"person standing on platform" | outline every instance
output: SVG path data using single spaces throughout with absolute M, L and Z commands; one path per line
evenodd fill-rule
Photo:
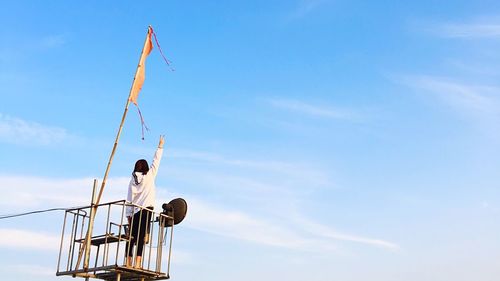
M 155 202 L 155 181 L 163 152 L 164 136 L 160 136 L 158 147 L 150 167 L 145 159 L 141 159 L 136 162 L 129 185 L 127 199 L 128 203 L 143 207 L 128 206 L 126 212 L 127 217 L 130 229 L 129 234 L 131 237 L 127 246 L 127 251 L 126 266 L 131 267 L 134 254 L 134 245 L 136 253 L 134 268 L 142 268 L 142 257 L 146 236 L 149 232 L 151 218 Z

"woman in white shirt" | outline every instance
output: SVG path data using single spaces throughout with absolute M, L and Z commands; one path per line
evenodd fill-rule
M 155 180 L 163 152 L 164 137 L 160 136 L 159 144 L 153 159 L 151 167 L 149 167 L 147 161 L 143 159 L 138 160 L 135 165 L 131 180 L 129 184 L 127 201 L 135 205 L 143 207 L 144 209 L 132 206 L 127 207 L 126 212 L 130 228 L 129 232 L 131 236 L 130 243 L 127 244 L 127 255 L 126 266 L 131 266 L 134 253 L 134 244 L 136 248 L 135 268 L 142 268 L 142 255 L 144 247 L 144 238 L 149 231 L 152 211 L 153 211 L 155 202 Z

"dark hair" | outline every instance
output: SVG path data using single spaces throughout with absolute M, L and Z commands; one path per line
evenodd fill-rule
M 143 174 L 143 175 L 147 174 L 149 170 L 149 166 L 147 161 L 144 159 L 139 159 L 135 164 L 134 170 L 132 174 L 134 178 L 135 183 L 138 184 L 139 184 L 137 177 L 135 173 L 135 172 L 139 172 Z
M 149 171 L 149 167 L 148 162 L 144 159 L 139 159 L 135 164 L 134 171 L 132 172 L 139 172 L 143 174 L 144 176 Z

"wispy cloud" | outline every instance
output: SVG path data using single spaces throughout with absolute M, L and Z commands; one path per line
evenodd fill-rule
M 163 170 L 160 175 L 165 177 L 182 186 L 189 187 L 190 191 L 195 193 L 202 192 L 207 194 L 207 199 L 228 201 L 239 210 L 251 210 L 276 214 L 286 212 L 285 210 L 296 208 L 302 201 L 313 193 L 320 190 L 333 190 L 337 188 L 336 184 L 331 176 L 331 171 L 325 171 L 323 167 L 306 163 L 298 163 L 281 161 L 232 158 L 216 154 L 184 150 L 171 152 L 172 157 L 175 157 L 176 166 Z
M 53 277 L 55 273 L 55 272 L 54 268 L 50 267 L 42 266 L 35 264 L 23 264 L 7 265 L 3 264 L 1 272 L 8 273 L 10 274 L 15 273 L 19 276 L 29 275 L 36 278 L 41 276 L 48 277 Z
M 69 139 L 76 138 L 69 134 L 66 129 L 58 127 L 43 125 L 39 123 L 25 120 L 0 113 L 0 141 L 2 142 L 18 144 L 41 145 L 52 145 L 61 143 Z
M 174 265 L 188 264 L 191 265 L 198 263 L 198 261 L 197 257 L 190 252 L 186 251 L 184 251 L 181 249 L 174 249 L 176 250 L 172 252 L 172 256 L 171 260 Z
M 1 191 L 5 194 L 0 199 L 0 208 L 6 210 L 17 212 L 21 210 L 28 211 L 37 208 L 71 207 L 78 206 L 89 205 L 93 182 L 93 178 L 61 179 L 24 176 L 0 175 L 0 181 L 6 186 L 17 187 L 15 188 L 7 188 Z M 102 200 L 119 200 L 126 198 L 126 186 L 128 186 L 129 178 L 110 178 L 104 195 Z M 18 200 L 10 200 L 15 197 Z
M 449 59 L 445 61 L 447 65 L 455 70 L 459 71 L 466 74 L 468 76 L 474 75 L 482 77 L 489 76 L 500 76 L 500 70 L 494 61 L 487 61 L 489 62 L 482 61 L 478 61 L 474 59 L 463 60 L 457 59 Z
M 24 36 L 21 38 L 14 38 L 15 44 L 0 46 L 0 62 L 11 63 L 19 63 L 19 61 L 27 59 L 34 55 L 39 55 L 40 52 L 49 52 L 66 44 L 67 40 L 65 35 L 61 34 L 54 34 L 41 37 L 29 37 Z
M 234 211 L 222 209 L 216 206 L 210 205 L 201 201 L 190 199 L 190 213 L 188 226 L 206 232 L 219 235 L 249 241 L 260 244 L 290 248 L 300 248 L 304 243 L 303 239 L 291 232 L 284 229 L 278 225 L 268 222 L 264 219 L 257 219 L 257 217 L 246 214 L 240 211 Z
M 190 206 L 190 214 L 188 226 L 206 232 L 265 245 L 288 248 L 303 251 L 323 252 L 336 249 L 338 242 L 345 241 L 375 246 L 392 250 L 399 249 L 398 245 L 384 240 L 371 238 L 362 236 L 339 233 L 324 225 L 312 222 L 310 219 L 298 219 L 291 215 L 287 219 L 282 218 L 271 220 L 272 218 L 267 217 L 256 214 L 251 215 L 239 211 L 223 209 L 198 200 L 191 200 Z
M 500 17 L 478 17 L 467 21 L 433 21 L 415 22 L 414 25 L 417 29 L 425 32 L 425 33 L 444 38 L 468 40 L 479 39 L 500 39 Z
M 182 225 L 212 234 L 269 246 L 305 251 L 323 252 L 327 249 L 332 250 L 336 249 L 338 241 L 347 241 L 391 249 L 395 247 L 392 243 L 357 235 L 341 234 L 326 226 L 319 224 L 306 225 L 302 223 L 297 223 L 297 219 L 291 214 L 285 217 L 272 213 L 263 214 L 261 210 L 255 205 L 252 213 L 245 211 L 246 208 L 233 208 L 190 197 L 189 202 L 189 216 Z M 16 186 L 17 188 L 8 189 L 0 201 L 0 207 L 15 212 L 48 206 L 55 207 L 66 207 L 88 205 L 91 189 L 91 178 L 73 179 L 52 179 L 32 177 L 24 177 L 0 176 L 0 181 L 7 186 Z M 0 243 L 0 247 L 27 248 L 33 248 L 38 250 L 51 249 L 58 246 L 57 241 L 58 237 L 47 234 L 39 234 L 35 237 L 30 231 L 14 229 L 0 229 L 0 237 L 7 237 L 9 242 Z M 124 186 L 127 186 L 129 178 L 111 178 L 109 182 L 107 189 L 101 202 L 123 199 L 126 194 Z M 167 202 L 172 195 L 160 189 L 158 193 L 157 203 L 162 202 Z M 23 242 L 27 237 L 32 237 L 28 240 L 38 242 L 32 244 Z M 4 198 L 18 198 L 18 200 L 8 200 Z M 47 243 L 38 243 L 43 240 Z
M 5 229 L 0 229 L 0 248 L 18 249 L 37 250 L 59 250 L 60 237 L 56 235 L 41 233 L 38 231 L 30 231 L 18 229 L 7 229 L 3 228 Z
M 303 182 L 305 179 L 310 185 L 319 186 L 332 185 L 331 180 L 326 173 L 317 167 L 313 167 L 307 164 L 267 160 L 253 160 L 233 158 L 229 158 L 219 154 L 195 151 L 191 150 L 182 150 L 180 149 L 171 151 L 171 157 L 197 161 L 200 163 L 207 163 L 235 169 L 241 168 L 241 169 L 258 171 L 260 174 L 265 173 L 267 174 L 272 173 L 274 177 L 283 177 L 279 175 L 287 176 L 295 181 Z
M 175 177 L 180 177 L 201 184 L 205 189 L 210 186 L 215 186 L 221 196 L 225 196 L 223 190 L 230 190 L 233 201 L 243 189 L 247 201 L 255 194 L 260 194 L 259 199 L 253 202 L 250 214 L 245 203 L 233 209 L 228 205 L 221 206 L 212 204 L 206 201 L 190 198 L 190 212 L 187 225 L 196 229 L 214 234 L 270 246 L 281 247 L 297 250 L 323 252 L 327 249 L 335 250 L 340 242 L 350 242 L 392 250 L 399 248 L 396 244 L 384 240 L 340 232 L 326 225 L 314 222 L 309 218 L 304 218 L 299 215 L 294 204 L 290 202 L 296 197 L 301 197 L 302 191 L 308 189 L 310 185 L 327 185 L 331 187 L 332 183 L 325 174 L 316 169 L 302 165 L 276 161 L 253 161 L 227 158 L 223 156 L 214 154 L 189 151 L 174 151 L 171 156 L 223 166 L 227 174 L 222 174 L 215 172 L 191 171 L 183 176 L 183 172 L 176 170 L 172 172 Z M 272 201 L 270 210 L 262 206 Z M 240 174 L 236 172 L 241 168 L 249 173 Z M 290 205 L 280 205 L 282 201 L 287 201 Z M 270 173 L 270 178 L 262 175 L 266 173 Z M 278 208 L 277 213 L 271 210 Z M 318 177 L 323 180 L 317 181 Z M 193 174 L 197 175 L 194 179 Z
M 435 28 L 433 28 L 433 32 L 439 36 L 447 38 L 467 39 L 492 38 L 496 39 L 500 38 L 500 22 L 485 22 L 483 23 L 447 23 L 439 25 Z
M 299 19 L 304 17 L 316 10 L 324 4 L 330 2 L 327 0 L 299 0 L 295 9 L 290 15 L 290 19 Z
M 497 117 L 500 112 L 500 102 L 498 98 L 500 95 L 500 88 L 491 86 L 477 85 L 471 85 L 440 77 L 426 76 L 408 76 L 400 78 L 400 82 L 410 86 L 415 89 L 436 95 L 441 101 L 453 108 L 463 113 L 472 114 L 483 116 L 487 115 Z
M 271 106 L 300 114 L 323 118 L 356 121 L 360 119 L 360 115 L 351 110 L 330 107 L 314 105 L 312 104 L 297 100 L 287 99 L 271 99 L 267 101 Z
M 41 48 L 47 49 L 56 48 L 61 46 L 65 44 L 66 42 L 65 36 L 61 35 L 63 34 L 60 34 L 56 35 L 50 35 L 45 37 L 41 39 L 39 44 Z
M 497 208 L 492 204 L 488 201 L 484 200 L 480 203 L 481 209 L 490 211 L 495 213 L 499 211 L 499 209 Z
M 380 239 L 366 237 L 344 233 L 339 232 L 328 226 L 311 221 L 310 219 L 302 218 L 299 216 L 295 216 L 294 219 L 296 223 L 302 225 L 304 229 L 313 234 L 322 237 L 329 238 L 335 240 L 353 242 L 395 250 L 401 248 L 395 243 Z

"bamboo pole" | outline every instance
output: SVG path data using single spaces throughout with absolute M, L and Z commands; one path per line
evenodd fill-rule
M 130 103 L 130 99 L 141 67 L 145 67 L 140 63 L 152 32 L 152 27 L 148 25 L 148 32 L 144 42 L 139 61 L 129 93 L 125 107 L 116 137 L 107 166 L 97 198 L 94 199 L 94 193 L 93 196 L 93 202 L 95 202 L 95 210 L 91 211 L 90 216 L 89 224 L 86 237 L 84 242 L 84 250 L 80 251 L 78 261 L 76 268 L 78 268 L 83 253 L 89 253 L 90 247 L 90 241 L 92 234 L 94 220 L 100 200 L 102 196 L 105 186 L 114 155 L 116 151 L 128 110 Z M 86 270 L 89 268 L 85 268 Z
M 113 147 L 108 163 L 102 182 L 99 192 L 97 197 L 96 204 L 99 204 L 106 182 L 110 168 L 118 143 L 122 130 L 124 123 L 128 110 L 130 103 L 130 98 L 132 94 L 132 91 L 136 82 L 137 76 L 141 67 L 145 67 L 141 63 L 141 59 L 144 53 L 144 51 L 152 32 L 152 28 L 153 27 L 149 26 L 147 35 L 140 55 L 139 62 L 133 81 L 129 94 L 121 121 L 115 141 Z
M 94 182 L 92 196 L 91 204 L 90 217 L 87 234 L 85 244 L 84 270 L 88 270 L 89 266 L 90 253 L 91 247 L 91 235 L 93 231 L 94 221 L 95 217 L 95 213 L 97 210 L 97 206 L 95 202 L 95 194 L 98 183 L 97 179 L 94 179 Z

